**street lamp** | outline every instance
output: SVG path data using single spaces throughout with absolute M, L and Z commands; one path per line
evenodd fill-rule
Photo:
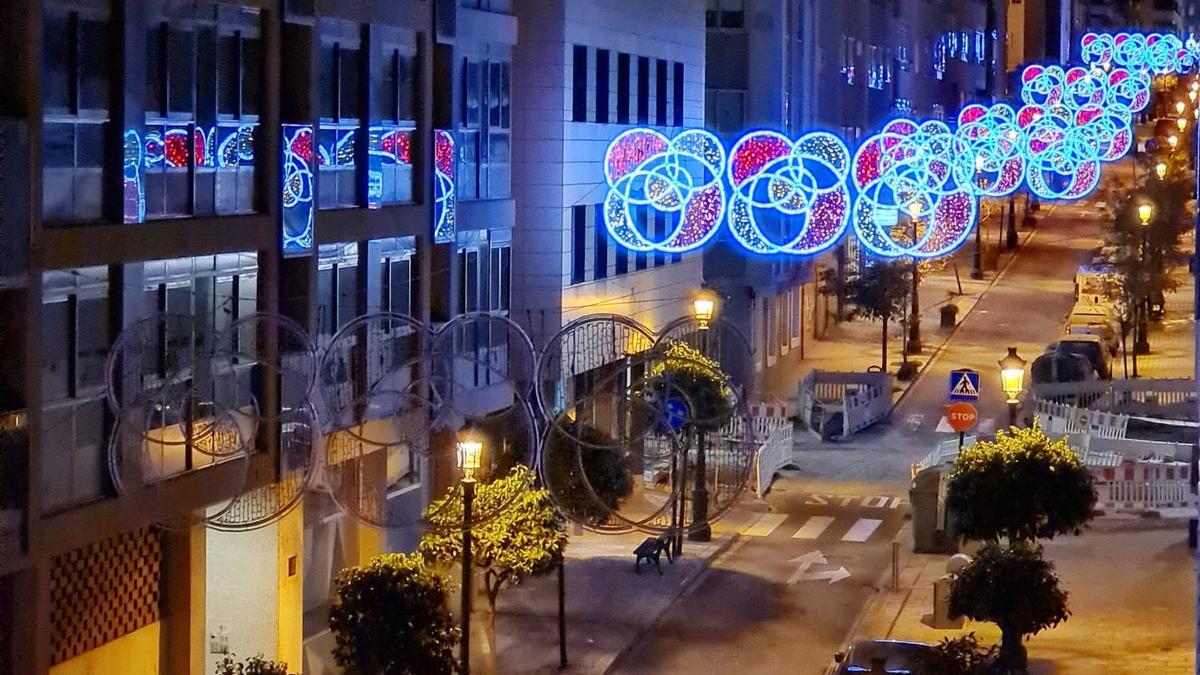
M 1177 101 L 1175 104 L 1175 109 L 1178 114 L 1182 114 L 1185 108 L 1185 103 L 1182 101 Z
M 461 481 L 463 514 L 462 525 L 463 554 L 462 559 L 461 620 L 460 664 L 463 673 L 470 673 L 470 628 L 472 584 L 472 537 L 471 530 L 472 508 L 475 495 L 476 477 L 480 468 L 484 445 L 480 437 L 475 435 L 469 424 L 459 432 L 456 447 L 457 465 L 462 475 Z
M 909 323 L 908 338 L 905 347 L 905 354 L 921 353 L 922 349 L 920 330 L 920 307 L 918 291 L 919 287 L 919 259 L 913 255 L 911 272 L 912 282 L 912 290 L 911 317 Z M 912 230 L 912 241 L 915 246 L 919 236 L 919 227 L 920 217 L 927 205 L 920 199 L 915 199 L 906 205 Z
M 998 362 L 1001 370 L 1002 389 L 1006 393 L 1009 410 L 1009 426 L 1016 426 L 1018 407 L 1020 403 L 1020 395 L 1023 389 L 1026 360 L 1018 356 L 1016 347 L 1008 347 L 1008 354 Z
M 1143 226 L 1148 226 L 1153 214 L 1153 207 L 1149 202 L 1144 202 L 1138 206 L 1138 216 Z M 1163 166 L 1161 163 L 1159 166 Z
M 1160 180 L 1164 179 L 1167 171 L 1167 166 L 1164 162 L 1160 162 L 1156 164 L 1155 169 L 1156 174 L 1159 179 Z
M 1186 117 L 1178 117 L 1176 123 L 1181 133 L 1187 129 L 1188 122 Z
M 1190 89 L 1188 93 L 1189 100 L 1194 103 L 1196 102 L 1198 96 L 1198 92 L 1194 89 Z
M 1148 298 L 1141 298 L 1135 310 L 1137 316 L 1136 329 L 1137 334 L 1134 347 L 1134 376 L 1138 377 L 1138 363 L 1137 358 L 1138 354 L 1147 353 L 1149 349 L 1146 333 L 1145 319 L 1148 312 Z M 1154 212 L 1154 206 L 1149 202 L 1143 202 L 1138 207 L 1138 216 L 1141 226 L 1141 245 L 1139 265 L 1139 274 L 1146 274 L 1148 239 L 1148 231 Z
M 1168 143 L 1172 149 L 1176 149 L 1178 145 L 1179 141 L 1178 137 L 1172 133 L 1167 139 Z
M 717 294 L 711 289 L 704 288 L 696 292 L 693 298 L 693 314 L 701 331 L 707 331 L 710 323 L 716 312 L 717 304 Z

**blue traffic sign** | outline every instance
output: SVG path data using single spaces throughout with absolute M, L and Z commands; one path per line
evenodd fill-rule
M 977 371 L 966 369 L 951 371 L 949 382 L 949 400 L 954 401 L 976 401 L 980 395 L 980 377 Z

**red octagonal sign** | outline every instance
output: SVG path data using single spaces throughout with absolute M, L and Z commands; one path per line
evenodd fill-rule
M 949 425 L 957 432 L 964 433 L 975 427 L 978 417 L 976 408 L 972 404 L 964 402 L 956 402 L 947 406 L 946 414 Z

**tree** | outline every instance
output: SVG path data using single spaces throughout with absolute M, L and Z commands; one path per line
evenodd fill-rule
M 854 308 L 854 313 L 882 323 L 881 353 L 881 370 L 887 371 L 888 322 L 894 317 L 902 317 L 906 309 L 907 294 L 911 283 L 909 265 L 893 260 L 875 260 L 864 266 L 847 284 L 847 295 Z
M 287 664 L 266 659 L 261 653 L 242 662 L 236 661 L 236 655 L 226 655 L 216 666 L 215 675 L 290 675 Z
M 375 557 L 366 566 L 343 569 L 337 579 L 336 600 L 330 612 L 330 628 L 336 639 L 335 659 L 347 675 L 437 675 L 457 672 L 457 661 L 453 652 L 461 634 L 445 604 L 447 581 L 429 567 L 420 555 L 392 553 Z
M 988 675 L 995 656 L 996 649 L 995 645 L 981 646 L 973 632 L 956 638 L 945 638 L 935 646 L 933 652 L 924 658 L 916 671 L 918 675 Z
M 602 523 L 619 504 L 620 500 L 632 493 L 633 485 L 621 448 L 613 439 L 595 426 L 577 421 L 569 423 L 560 418 L 559 423 L 565 426 L 565 430 L 556 425 L 551 426 L 543 451 L 543 478 L 548 488 L 552 490 L 558 506 L 565 511 L 565 515 L 579 522 L 594 525 Z
M 550 572 L 562 556 L 567 542 L 562 520 L 547 491 L 535 487 L 534 472 L 520 464 L 507 475 L 489 483 L 481 483 L 476 490 L 473 512 L 485 518 L 471 527 L 473 564 L 482 577 L 488 612 L 484 625 L 489 661 L 495 663 L 495 607 L 498 594 L 508 584 L 515 584 L 524 578 Z M 462 560 L 462 504 L 457 495 L 449 495 L 431 504 L 425 513 L 431 528 L 421 537 L 419 552 L 428 560 L 447 566 L 453 566 Z
M 953 515 L 956 532 L 966 538 L 984 541 L 996 541 L 1004 537 L 1011 541 L 1027 541 L 1070 533 L 1077 533 L 1092 517 L 1096 498 L 1091 474 L 1064 439 L 1050 440 L 1036 421 L 1031 428 L 1013 428 L 998 432 L 994 441 L 979 441 L 960 452 L 947 486 L 946 507 Z
M 1019 543 L 1009 548 L 993 544 L 986 545 L 954 581 L 951 592 L 950 611 L 954 615 L 997 624 L 1003 634 L 996 664 L 1002 672 L 1025 673 L 1028 666 L 1023 638 L 1055 626 L 1069 617 L 1070 613 L 1066 605 L 1067 593 L 1060 589 L 1051 563 L 1042 559 L 1040 548 L 1024 543 Z
M 733 411 L 733 394 L 728 384 L 728 378 L 718 363 L 697 349 L 677 340 L 671 340 L 667 344 L 665 355 L 652 366 L 648 385 L 660 399 L 683 398 L 688 410 L 688 421 L 692 426 L 707 430 L 719 429 L 727 422 Z

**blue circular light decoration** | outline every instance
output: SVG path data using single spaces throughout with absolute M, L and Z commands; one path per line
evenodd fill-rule
M 850 199 L 846 182 L 851 155 L 842 140 L 827 132 L 811 132 L 794 142 L 774 130 L 747 133 L 735 143 L 729 154 L 727 174 L 731 189 L 727 218 L 734 238 L 752 253 L 769 254 L 812 255 L 830 247 L 841 237 L 847 225 Z M 763 231 L 760 221 L 762 211 L 774 212 L 798 223 L 792 230 L 797 232 L 781 244 Z
M 967 162 L 959 161 L 954 163 L 959 184 L 969 185 L 976 196 L 997 198 L 1013 194 L 1024 179 L 1025 156 L 1022 150 L 1024 145 L 1022 133 L 1016 122 L 1016 114 L 1010 105 L 1001 103 L 989 107 L 976 104 L 966 106 L 960 112 L 958 126 L 955 132 L 955 153 L 973 160 Z

